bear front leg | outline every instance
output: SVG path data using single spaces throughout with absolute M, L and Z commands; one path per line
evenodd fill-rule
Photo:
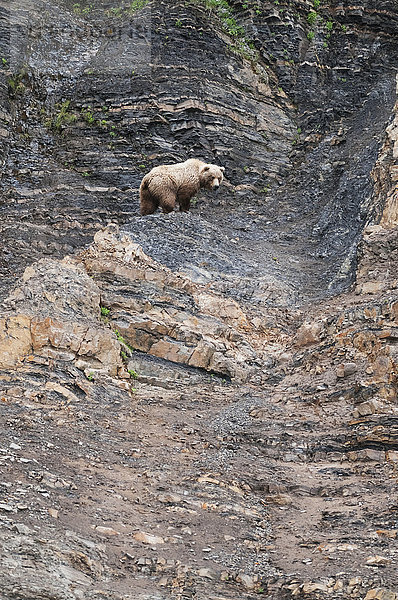
M 190 198 L 186 199 L 179 199 L 179 210 L 183 212 L 188 212 L 190 208 Z
M 177 199 L 179 204 L 179 210 L 183 212 L 188 212 L 190 208 L 190 203 L 192 196 L 193 195 L 191 190 L 187 190 L 185 189 L 181 194 L 181 190 L 180 193 Z

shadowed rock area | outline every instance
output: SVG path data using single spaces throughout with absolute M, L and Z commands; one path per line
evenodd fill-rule
M 396 91 L 398 13 L 395 2 L 284 2 L 200 0 L 173 3 L 141 0 L 114 2 L 0 0 L 0 430 L 0 597 L 5 600 L 245 600 L 332 599 L 397 600 L 398 338 L 398 210 L 397 189 L 398 125 Z M 143 175 L 156 165 L 184 160 L 194 156 L 226 167 L 226 178 L 217 194 L 200 191 L 189 212 L 139 217 L 138 189 Z

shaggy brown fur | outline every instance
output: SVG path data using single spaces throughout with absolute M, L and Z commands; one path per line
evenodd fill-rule
M 207 164 L 197 159 L 190 159 L 184 162 L 171 165 L 163 165 L 153 168 L 143 179 L 140 186 L 140 212 L 142 216 L 152 214 L 160 206 L 165 214 L 173 211 L 177 201 L 181 211 L 189 211 L 191 198 L 202 188 L 216 191 L 223 180 L 224 168 L 211 164 Z

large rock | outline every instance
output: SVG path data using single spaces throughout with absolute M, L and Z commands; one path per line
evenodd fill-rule
M 254 329 L 242 309 L 234 300 L 212 293 L 206 285 L 193 283 L 187 276 L 173 272 L 144 253 L 141 247 L 132 241 L 130 236 L 118 232 L 117 228 L 110 227 L 95 235 L 95 243 L 82 254 L 82 260 L 88 273 L 94 278 L 100 290 L 102 303 L 110 312 L 108 316 L 111 327 L 119 332 L 132 348 L 169 361 L 203 369 L 230 377 L 245 380 L 261 375 L 265 377 L 266 356 L 261 348 L 260 340 L 255 341 L 258 349 L 248 340 Z
M 115 377 L 122 364 L 120 356 L 120 345 L 114 333 L 100 321 L 100 290 L 92 280 L 76 262 L 66 259 L 60 262 L 49 259 L 45 259 L 26 269 L 22 282 L 3 303 L 3 317 L 0 322 L 0 368 L 5 369 L 23 367 L 26 362 L 40 358 L 60 360 L 78 364 L 80 368 L 103 372 Z

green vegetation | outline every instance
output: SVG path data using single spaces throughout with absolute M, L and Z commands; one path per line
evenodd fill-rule
M 126 349 L 131 353 L 134 352 L 134 348 L 126 342 L 122 335 L 120 333 L 116 328 L 114 331 L 118 341 L 122 344 L 122 346 Z
M 345 25 L 341 25 L 341 28 L 344 34 L 345 33 L 347 32 L 347 26 Z
M 87 379 L 90 381 L 94 381 L 94 375 L 93 373 L 89 373 L 87 376 Z
M 1 57 L 1 62 L 3 67 L 4 67 L 8 66 L 8 62 L 6 58 L 5 60 L 4 56 L 2 59 Z
M 143 9 L 149 2 L 149 0 L 133 0 L 129 6 L 125 7 L 121 6 L 115 7 L 110 8 L 105 10 L 105 15 L 109 18 L 116 17 L 114 18 L 119 18 L 123 16 L 123 14 L 127 14 L 133 15 Z
M 75 122 L 78 117 L 69 110 L 70 106 L 70 100 L 66 100 L 60 104 L 56 104 L 55 106 L 58 112 L 54 117 L 49 126 L 57 131 L 61 131 L 62 128 Z
M 220 21 L 223 29 L 232 39 L 232 42 L 230 46 L 232 52 L 248 60 L 258 62 L 258 54 L 252 41 L 246 39 L 244 28 L 237 22 L 232 8 L 229 4 L 227 0 L 189 0 L 195 4 L 204 4 L 205 8 L 216 15 Z M 260 9 L 256 9 L 256 14 L 261 14 Z M 248 7 L 248 2 L 244 3 Z
M 27 65 L 24 65 L 19 72 L 15 74 L 10 76 L 7 80 L 8 85 L 10 93 L 15 95 L 18 94 L 22 94 L 26 91 L 26 86 L 23 81 L 28 73 L 28 69 Z M 7 60 L 5 64 L 3 61 L 3 66 L 6 66 Z
M 82 7 L 80 3 L 75 3 L 72 8 L 73 8 L 73 12 L 77 15 L 87 16 L 91 11 L 93 7 L 92 6 L 91 4 L 86 6 L 87 7 Z
M 119 342 L 124 344 L 125 342 L 123 337 L 117 329 L 115 329 L 114 332 L 116 336 L 116 337 Z
M 22 94 L 25 90 L 25 86 L 22 82 L 18 75 L 14 76 L 12 76 L 8 78 L 7 82 L 9 87 L 10 92 L 14 94 Z
M 126 342 L 126 341 L 117 329 L 115 329 L 114 332 L 118 341 L 119 342 L 121 346 L 120 351 L 120 355 L 124 363 L 127 364 L 129 359 L 132 355 L 134 351 L 134 348 Z M 131 372 L 130 375 L 132 377 Z
M 105 322 L 103 323 L 107 323 L 109 322 L 109 318 L 108 317 L 110 313 L 110 309 L 103 306 L 101 306 L 100 313 L 100 318 Z
M 313 5 L 315 9 L 318 9 L 320 6 L 320 0 L 313 0 Z
M 301 127 L 297 127 L 297 132 L 294 137 L 292 141 L 292 145 L 296 145 L 299 141 L 300 135 L 302 132 L 302 131 Z
M 314 11 L 310 11 L 307 15 L 307 21 L 311 27 L 312 26 L 315 24 L 315 23 L 318 17 L 318 13 Z
M 224 30 L 232 37 L 238 37 L 244 35 L 244 30 L 236 21 L 234 17 L 232 8 L 228 4 L 227 0 L 205 0 L 205 5 L 208 10 L 215 12 L 220 19 L 222 23 Z
M 129 373 L 131 378 L 134 379 L 138 379 L 138 374 L 135 370 L 131 369 L 129 369 L 128 372 Z
M 113 16 L 114 17 L 118 18 L 122 16 L 123 12 L 123 8 L 121 7 L 112 7 L 114 8 L 107 9 L 105 12 L 106 16 L 111 17 Z
M 143 9 L 148 4 L 149 0 L 133 0 L 127 10 L 130 14 L 133 14 Z
M 93 125 L 95 122 L 95 118 L 90 106 L 86 107 L 88 108 L 82 108 L 81 113 L 83 117 L 89 125 Z
M 45 124 L 47 127 L 59 132 L 67 126 L 79 120 L 79 118 L 84 120 L 88 125 L 98 127 L 104 130 L 108 130 L 109 125 L 109 121 L 103 118 L 96 118 L 95 114 L 96 110 L 89 106 L 77 109 L 73 112 L 71 109 L 71 100 L 67 100 L 62 103 L 55 104 L 54 114 L 50 116 L 45 120 Z M 106 107 L 102 107 L 102 109 L 98 109 L 104 112 L 110 110 Z M 46 111 L 42 109 L 40 114 L 44 115 Z M 100 113 L 99 117 L 103 117 L 104 115 Z M 83 175 L 88 176 L 88 173 L 83 173 Z
M 309 31 L 307 34 L 307 38 L 310 42 L 313 41 L 315 35 L 314 31 Z

